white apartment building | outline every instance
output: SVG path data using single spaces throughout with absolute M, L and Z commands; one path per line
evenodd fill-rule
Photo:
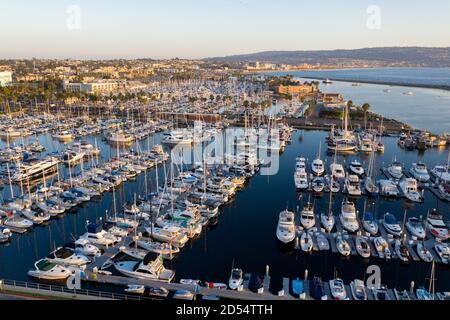
M 118 90 L 125 89 L 126 85 L 126 80 L 117 80 L 115 81 L 98 81 L 86 83 L 71 83 L 65 80 L 63 84 L 64 90 L 71 92 L 83 92 L 93 94 L 103 94 L 113 92 Z

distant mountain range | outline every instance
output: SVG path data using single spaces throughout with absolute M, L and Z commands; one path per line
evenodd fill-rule
M 379 47 L 377 48 L 369 48 L 346 50 L 303 51 L 266 51 L 257 53 L 207 58 L 203 60 L 225 63 L 236 62 L 256 62 L 256 61 L 269 63 L 297 65 L 301 64 L 342 65 L 361 65 L 366 64 L 370 66 L 405 66 L 428 67 L 450 67 L 450 47 L 433 48 L 431 47 Z

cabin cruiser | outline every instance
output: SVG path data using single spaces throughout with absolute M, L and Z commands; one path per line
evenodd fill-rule
M 13 228 L 24 229 L 28 229 L 32 227 L 33 226 L 33 222 L 20 216 L 17 214 L 13 214 L 5 219 L 3 223 L 4 223 L 5 226 Z
M 60 265 L 56 264 L 52 262 L 47 259 L 41 259 L 34 264 L 35 269 L 29 270 L 27 273 L 29 276 L 40 279 L 49 280 L 61 280 L 66 279 L 73 273 L 68 269 Z
M 90 261 L 86 256 L 78 254 L 68 248 L 62 247 L 61 247 L 56 250 L 52 252 L 47 256 L 47 260 L 56 264 L 58 264 L 68 266 L 82 266 L 87 264 L 91 262 Z
M 433 260 L 433 256 L 430 251 L 426 248 L 423 242 L 418 242 L 416 246 L 416 250 L 418 255 L 424 262 L 431 263 Z
M 363 258 L 367 259 L 368 258 L 371 256 L 371 251 L 370 246 L 366 237 L 360 236 L 358 235 L 355 240 L 356 248 L 357 253 Z
M 101 254 L 101 250 L 97 247 L 89 242 L 88 240 L 84 239 L 79 239 L 73 242 L 70 242 L 64 245 L 64 248 L 67 248 L 73 251 L 74 253 L 86 256 L 98 256 Z
M 192 134 L 188 133 L 189 132 L 184 132 L 180 130 L 174 130 L 167 134 L 165 134 L 165 136 L 162 141 L 163 144 L 180 145 L 191 145 L 193 142 Z
M 294 218 L 295 216 L 293 212 L 286 210 L 285 210 L 281 212 L 280 211 L 278 224 L 276 233 L 278 240 L 284 243 L 288 243 L 292 242 L 295 238 L 296 234 L 295 223 Z
M 318 193 L 324 192 L 323 191 L 325 187 L 325 181 L 323 177 L 315 176 L 317 177 L 314 177 L 311 183 L 311 185 L 313 192 Z
M 129 134 L 125 133 L 121 131 L 116 131 L 118 132 L 113 132 L 107 135 L 106 138 L 109 142 L 114 143 L 132 143 L 135 139 L 135 137 Z
M 20 209 L 20 214 L 25 218 L 31 221 L 35 224 L 41 224 L 48 221 L 51 217 L 50 214 L 43 212 L 36 212 L 28 208 L 26 208 L 21 210 Z
M 174 278 L 175 272 L 164 267 L 162 257 L 154 253 L 149 252 L 142 262 L 130 261 L 120 261 L 113 264 L 116 270 L 126 276 L 138 279 L 149 280 L 156 280 L 160 281 L 169 282 Z
M 177 247 L 173 246 L 168 243 L 164 243 L 152 241 L 148 239 L 141 239 L 137 240 L 137 246 L 147 251 L 152 252 L 163 255 L 163 257 L 170 257 L 174 255 L 175 254 L 179 253 L 180 249 Z
M 65 212 L 66 210 L 67 209 L 59 205 L 48 199 L 46 200 L 39 200 L 35 202 L 36 207 L 46 214 L 48 214 L 51 216 L 56 216 L 61 214 Z
M 301 236 L 300 240 L 300 244 L 302 251 L 307 252 L 311 252 L 313 247 L 313 242 L 312 237 L 309 233 L 308 231 L 304 231 Z
M 180 248 L 184 246 L 189 240 L 188 236 L 184 233 L 182 228 L 177 226 L 170 225 L 159 227 L 153 225 L 146 228 L 146 232 L 154 239 L 159 241 L 171 243 L 173 245 Z
M 357 222 L 356 210 L 355 206 L 353 202 L 347 201 L 346 200 L 342 202 L 341 209 L 340 220 L 342 224 L 344 229 L 351 233 L 358 231 L 359 227 L 358 220 Z
M 362 165 L 359 161 L 355 159 L 355 160 L 352 161 L 349 168 L 352 173 L 358 176 L 362 176 L 364 173 L 364 169 Z
M 446 225 L 443 220 L 443 217 L 435 208 L 428 213 L 427 220 L 427 224 L 426 222 L 427 227 L 433 236 L 440 240 L 444 241 L 448 239 L 450 239 L 450 235 L 448 227 Z
M 295 171 L 294 176 L 294 180 L 296 188 L 296 189 L 303 190 L 308 188 L 308 179 L 306 171 Z
M 364 230 L 368 232 L 371 236 L 374 236 L 378 234 L 379 228 L 378 223 L 374 217 L 373 213 L 371 212 L 366 212 L 364 214 L 362 222 Z
M 402 228 L 395 217 L 395 216 L 389 213 L 385 213 L 383 221 L 383 225 L 387 232 L 393 235 L 393 236 L 400 237 L 402 233 Z
M 345 188 L 347 192 L 350 196 L 360 196 L 362 193 L 361 189 L 360 182 L 358 175 L 349 174 L 345 182 Z
M 315 224 L 314 207 L 312 203 L 308 202 L 309 203 L 306 203 L 302 211 L 301 212 L 301 219 L 300 219 L 302 226 L 306 229 L 314 228 Z
M 439 256 L 443 264 L 449 265 L 450 263 L 450 248 L 448 244 L 444 243 L 439 243 L 441 244 L 436 244 L 434 248 L 436 252 Z
M 343 282 L 341 279 L 334 279 L 329 281 L 330 289 L 332 297 L 336 300 L 347 300 L 347 295 L 344 283 Z
M 395 160 L 389 165 L 389 166 L 387 169 L 388 172 L 394 179 L 399 180 L 403 177 L 403 165 L 399 162 Z
M 350 256 L 351 254 L 351 249 L 350 245 L 347 240 L 344 239 L 342 235 L 338 234 L 336 238 L 336 246 L 339 253 L 346 257 Z
M 374 148 L 374 144 L 372 140 L 367 138 L 363 138 L 361 141 L 360 147 L 360 151 L 366 153 L 370 153 L 372 152 Z
M 77 163 L 83 159 L 85 155 L 85 153 L 81 152 L 77 152 L 72 150 L 68 150 L 64 152 L 63 152 L 61 157 L 62 161 L 65 165 L 73 165 Z
M 231 290 L 237 290 L 243 283 L 243 272 L 242 270 L 237 268 L 233 268 L 231 271 L 231 275 L 230 276 L 228 285 Z
M 72 140 L 74 138 L 72 133 L 71 133 L 68 131 L 59 131 L 61 132 L 57 132 L 52 135 L 53 138 L 58 140 L 65 141 Z
M 437 165 L 432 169 L 430 171 L 431 175 L 438 179 L 442 181 L 450 181 L 450 167 L 448 166 L 441 165 Z
M 324 165 L 323 161 L 319 158 L 312 160 L 311 167 L 312 173 L 316 176 L 322 176 L 324 173 L 325 172 Z
M 344 169 L 342 165 L 337 163 L 332 163 L 330 166 L 331 176 L 337 179 L 341 179 L 345 178 L 345 173 Z
M 385 149 L 385 147 L 383 143 L 379 142 L 378 144 L 377 142 L 376 148 L 377 152 L 382 153 L 384 153 Z
M 403 262 L 409 262 L 410 256 L 409 252 L 406 246 L 400 240 L 396 240 L 394 246 L 395 252 L 399 259 Z
M 378 181 L 379 187 L 380 185 L 380 190 L 379 190 L 381 195 L 390 198 L 397 198 L 398 196 L 399 191 L 397 185 L 394 181 L 390 180 L 382 179 Z
M 329 184 L 330 191 L 333 193 L 337 193 L 339 192 L 341 187 L 338 181 L 334 179 L 331 179 L 331 182 Z
M 121 238 L 113 235 L 109 233 L 104 230 L 103 229 L 102 225 L 96 224 L 88 224 L 86 227 L 87 232 L 80 237 L 80 239 L 86 240 L 91 243 L 94 244 L 108 246 L 112 245 L 121 241 Z
M 423 163 L 421 162 L 417 162 L 419 163 L 413 163 L 411 169 L 410 167 L 410 172 L 413 177 L 420 182 L 424 183 L 429 181 L 430 180 L 430 176 L 428 172 L 427 166 Z
M 418 239 L 424 239 L 426 236 L 426 232 L 424 228 L 421 220 L 415 217 L 410 217 L 406 223 L 406 227 L 410 234 Z
M 421 193 L 419 192 L 418 187 L 417 180 L 413 178 L 405 178 L 400 181 L 399 186 L 400 189 L 408 200 L 415 202 L 421 202 L 423 201 L 423 197 Z
M 24 162 L 21 164 L 13 175 L 12 178 L 13 181 L 18 182 L 32 180 L 41 177 L 49 172 L 54 170 L 59 163 L 58 158 L 50 157 L 45 159 L 31 162 Z
M 356 300 L 367 300 L 367 293 L 365 287 L 364 281 L 357 279 L 356 279 L 350 283 L 350 287 L 352 295 L 355 301 Z
M 382 259 L 387 259 L 387 260 L 391 258 L 391 251 L 390 251 L 388 242 L 382 237 L 377 237 L 373 239 L 374 245 L 379 257 Z

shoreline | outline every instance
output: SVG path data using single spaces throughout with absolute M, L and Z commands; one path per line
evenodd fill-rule
M 340 82 L 357 83 L 373 84 L 380 85 L 394 86 L 401 87 L 417 88 L 434 89 L 448 91 L 450 91 L 450 86 L 444 85 L 432 85 L 408 83 L 402 83 L 387 81 L 367 80 L 351 79 L 347 79 L 328 77 L 322 77 L 318 76 L 316 77 L 306 76 L 302 76 L 298 78 L 301 78 L 313 80 L 324 80 L 328 79 L 332 81 Z

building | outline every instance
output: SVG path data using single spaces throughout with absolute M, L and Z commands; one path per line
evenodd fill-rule
M 301 84 L 299 85 L 286 85 L 288 86 L 281 85 L 277 87 L 277 93 L 280 94 L 301 95 L 313 94 L 316 92 L 317 88 L 316 86 L 309 84 Z
M 345 102 L 344 98 L 343 97 L 340 93 L 321 93 L 318 97 L 318 104 L 322 104 L 326 107 L 340 107 L 344 106 Z
M 71 83 L 67 81 L 63 81 L 63 87 L 65 91 L 72 92 L 82 92 L 90 94 L 107 94 L 112 92 L 121 90 L 126 88 L 126 80 L 118 80 L 112 81 L 100 80 L 96 81 L 87 83 Z
M 12 83 L 12 72 L 10 71 L 0 71 L 0 86 L 6 86 Z

